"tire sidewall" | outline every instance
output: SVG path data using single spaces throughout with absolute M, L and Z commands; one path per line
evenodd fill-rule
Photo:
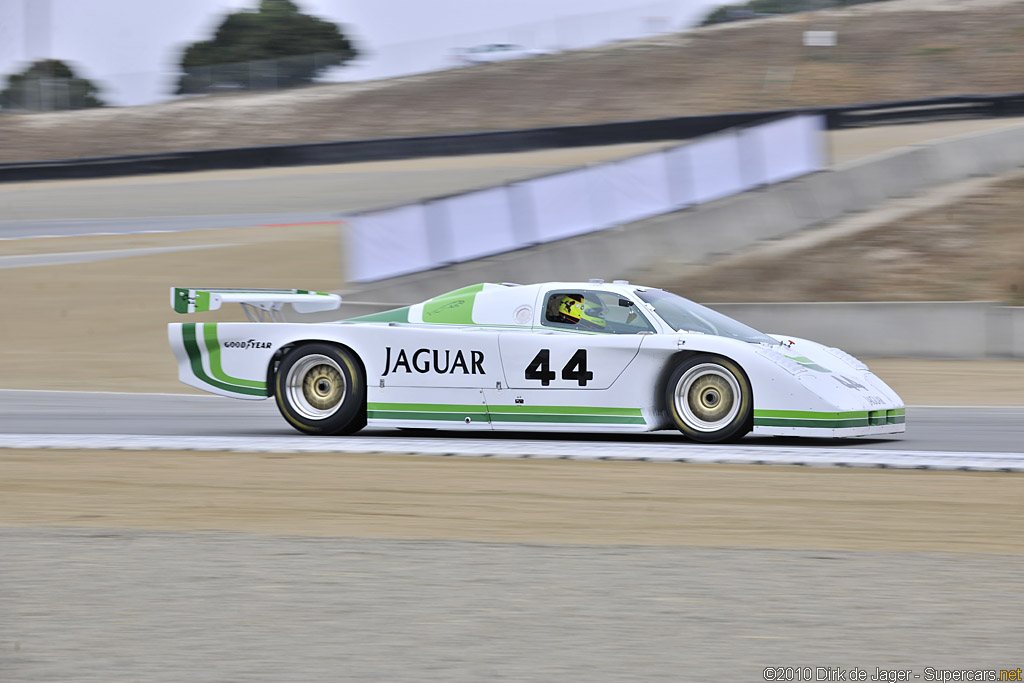
M 306 343 L 294 347 L 284 356 L 274 376 L 275 400 L 282 415 L 293 427 L 304 433 L 318 435 L 335 435 L 352 433 L 362 428 L 366 422 L 366 409 L 365 405 L 366 387 L 365 376 L 361 365 L 353 353 L 341 347 L 324 343 Z M 286 383 L 288 373 L 297 362 L 309 355 L 322 355 L 332 359 L 338 364 L 346 383 L 346 394 L 336 412 L 322 419 L 312 419 L 302 415 L 290 403 Z
M 689 358 L 679 363 L 672 372 L 666 385 L 665 398 L 666 407 L 675 427 L 689 439 L 704 443 L 716 443 L 737 440 L 749 431 L 752 412 L 752 392 L 749 380 L 740 366 L 731 360 L 721 356 L 701 354 Z M 740 406 L 735 417 L 724 427 L 712 432 L 698 431 L 686 424 L 676 407 L 675 394 L 678 384 L 686 372 L 695 366 L 703 364 L 713 364 L 730 373 L 736 380 L 740 389 Z

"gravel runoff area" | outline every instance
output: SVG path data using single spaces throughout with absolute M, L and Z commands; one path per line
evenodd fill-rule
M 1009 669 L 1020 667 L 1024 534 L 1023 475 L 976 473 L 433 458 L 401 456 L 2 451 L 0 460 L 0 669 L 4 683 L 102 681 L 654 681 L 763 680 L 764 667 L 858 667 L 866 670 Z
M 927 670 L 1017 669 L 1021 664 L 1024 569 L 1018 556 L 842 551 L 471 543 L 93 529 L 0 527 L 0 670 L 6 683 L 222 682 L 435 681 L 447 683 L 490 681 L 575 681 L 591 683 L 634 681 L 763 681 L 765 667 L 860 668 L 870 673 L 910 670 L 923 678 Z
M 970 93 L 1004 93 L 1024 90 L 1024 3 L 1020 0 L 894 0 L 885 2 L 729 24 L 549 56 L 368 83 L 321 85 L 294 91 L 191 98 L 159 105 L 41 114 L 0 116 L 0 162 L 356 139 L 534 127 L 742 111 L 752 111 L 913 99 Z M 801 39 L 805 30 L 835 30 L 839 43 L 832 48 L 804 47 Z

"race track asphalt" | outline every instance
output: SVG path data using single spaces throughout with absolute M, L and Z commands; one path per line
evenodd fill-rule
M 159 436 L 234 437 L 295 437 L 299 434 L 286 424 L 272 401 L 242 401 L 213 396 L 158 394 L 135 394 L 0 390 L 0 434 L 113 434 Z M 745 447 L 838 448 L 947 452 L 1024 453 L 1024 407 L 910 407 L 907 411 L 907 433 L 880 438 L 818 439 L 747 436 L 740 444 Z M 626 449 L 685 442 L 679 434 L 667 431 L 647 434 L 589 434 L 499 433 L 473 432 L 471 438 L 539 444 L 567 439 L 621 444 Z M 416 432 L 416 439 L 457 444 L 467 437 L 456 432 L 424 432 Z M 383 446 L 389 439 L 408 438 L 408 431 L 368 429 L 358 435 L 380 440 Z

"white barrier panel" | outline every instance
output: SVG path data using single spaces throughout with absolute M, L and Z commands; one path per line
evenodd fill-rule
M 663 153 L 665 157 L 672 210 L 678 210 L 697 204 L 696 188 L 693 180 L 696 171 L 693 165 L 693 159 L 688 146 L 684 145 L 665 150 Z
M 563 239 L 733 195 L 758 186 L 775 183 L 819 170 L 825 165 L 821 136 L 825 117 L 800 115 L 742 130 L 711 135 L 680 147 L 516 183 L 354 217 L 349 255 L 350 281 L 369 282 L 518 249 L 526 246 Z
M 538 240 L 542 242 L 552 241 L 590 232 L 605 227 L 608 223 L 598 224 L 594 215 L 592 191 L 592 177 L 593 169 L 581 169 L 535 179 L 523 183 L 527 190 L 532 205 Z
M 515 235 L 508 189 L 502 186 L 448 198 L 436 203 L 443 206 L 443 220 L 448 238 L 441 241 L 445 253 L 438 254 L 441 262 L 460 262 L 498 253 L 515 250 L 527 244 Z
M 611 191 L 613 223 L 626 223 L 671 211 L 673 206 L 670 190 L 665 156 L 661 151 L 624 160 L 603 166 Z
M 740 139 L 737 134 L 731 132 L 709 136 L 686 146 L 681 150 L 689 156 L 690 167 L 694 170 L 692 178 L 694 203 L 702 203 L 739 193 L 748 188 L 744 183 L 740 166 Z
M 437 261 L 431 253 L 426 226 L 425 206 L 421 204 L 414 204 L 357 216 L 350 219 L 349 248 L 347 253 L 349 280 L 355 282 L 370 282 L 429 269 L 435 266 Z
M 741 143 L 744 183 L 750 187 L 781 182 L 819 170 L 824 166 L 821 144 L 821 135 L 823 128 L 823 117 L 800 115 L 744 130 L 741 134 Z
M 538 232 L 535 213 L 533 209 L 531 193 L 526 184 L 516 183 L 506 186 L 510 210 L 511 225 L 517 236 L 517 241 L 524 246 L 540 243 L 540 238 Z
M 739 132 L 739 146 L 740 170 L 744 187 L 748 189 L 766 185 L 768 181 L 767 161 L 765 157 L 767 142 L 766 137 L 760 127 L 744 129 Z

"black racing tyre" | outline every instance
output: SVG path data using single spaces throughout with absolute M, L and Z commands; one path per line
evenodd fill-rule
M 673 370 L 666 385 L 665 402 L 674 424 L 684 435 L 696 442 L 715 443 L 739 439 L 749 431 L 751 425 L 752 407 L 752 391 L 746 375 L 736 363 L 724 357 L 709 355 L 697 355 L 682 362 Z
M 316 435 L 340 435 L 356 433 L 366 425 L 366 387 L 365 374 L 357 357 L 350 351 L 330 344 L 312 342 L 295 346 L 284 356 L 274 377 L 275 398 L 280 412 L 291 425 L 301 432 Z

